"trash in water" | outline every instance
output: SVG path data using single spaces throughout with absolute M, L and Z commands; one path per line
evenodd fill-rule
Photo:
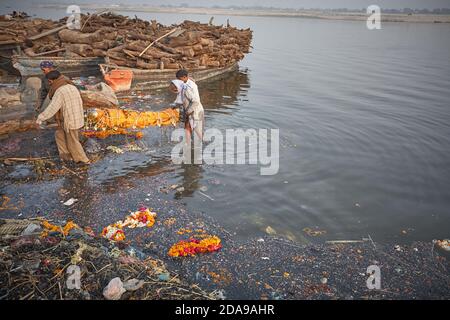
M 123 148 L 127 151 L 131 151 L 138 152 L 145 150 L 139 146 L 135 144 L 128 144 Z
M 71 206 L 73 204 L 77 201 L 78 201 L 78 199 L 72 198 L 70 199 L 63 203 L 63 204 L 67 206 Z
M 326 234 L 326 231 L 324 230 L 314 230 L 310 228 L 304 228 L 303 231 L 304 232 L 310 236 L 316 237 L 314 236 L 320 236 Z
M 143 280 L 136 279 L 134 278 L 135 279 L 130 279 L 124 282 L 123 285 L 124 289 L 127 291 L 135 291 L 141 288 L 145 283 Z
M 115 146 L 108 146 L 106 149 L 114 153 L 119 154 L 123 154 L 124 152 L 125 151 L 120 148 Z
M 449 239 L 446 239 L 442 240 L 435 240 L 434 242 L 437 246 L 446 251 L 450 251 L 450 241 Z
M 121 298 L 122 294 L 126 292 L 126 291 L 120 278 L 116 277 L 117 278 L 112 279 L 104 289 L 103 294 L 104 297 L 108 300 L 118 300 Z
M 265 230 L 266 233 L 270 235 L 274 235 L 278 233 L 270 226 L 267 226 Z
M 169 281 L 170 279 L 170 274 L 168 273 L 162 273 L 158 275 L 158 279 L 161 281 Z

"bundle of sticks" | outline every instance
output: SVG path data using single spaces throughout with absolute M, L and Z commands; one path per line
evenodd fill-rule
M 110 13 L 81 15 L 81 30 L 71 30 L 66 27 L 66 18 L 56 21 L 40 19 L 17 19 L 10 21 L 0 21 L 0 43 L 20 43 L 25 53 L 30 56 L 45 55 L 50 52 L 52 56 L 81 57 L 106 57 L 113 64 L 121 66 L 144 69 L 164 69 L 225 67 L 244 58 L 244 54 L 249 52 L 251 47 L 252 33 L 251 29 L 239 29 L 228 24 L 224 26 L 217 26 L 190 21 L 185 21 L 178 25 L 165 26 L 154 20 L 148 21 Z

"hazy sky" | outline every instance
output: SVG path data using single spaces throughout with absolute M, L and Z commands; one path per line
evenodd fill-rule
M 270 6 L 284 8 L 356 8 L 360 9 L 368 6 L 372 4 L 376 4 L 383 8 L 391 8 L 395 9 L 408 7 L 411 8 L 450 8 L 450 0 L 127 0 L 59 0 L 0 0 L 0 9 L 5 9 L 6 6 L 23 8 L 30 4 L 55 3 L 84 4 L 82 3 L 112 4 L 139 4 L 144 3 L 150 5 L 161 5 L 163 4 L 178 5 L 185 3 L 191 6 L 204 6 L 209 7 L 214 5 L 225 6 L 233 5 L 248 6 Z

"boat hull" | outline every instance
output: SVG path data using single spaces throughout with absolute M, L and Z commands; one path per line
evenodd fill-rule
M 121 67 L 116 67 L 109 65 L 103 65 L 103 69 L 107 70 L 110 69 L 131 70 L 133 73 L 133 77 L 131 85 L 131 88 L 135 90 L 143 90 L 167 88 L 170 84 L 170 81 L 174 79 L 177 69 L 149 70 Z M 189 70 L 189 76 L 193 78 L 197 82 L 216 78 L 238 69 L 238 63 L 231 64 L 233 65 L 220 68 L 206 68 Z
M 70 58 L 70 59 L 62 57 L 33 57 L 13 56 L 12 59 L 14 68 L 15 68 L 19 71 L 21 76 L 25 78 L 36 76 L 41 78 L 42 74 L 40 67 L 41 60 L 42 61 L 48 60 L 54 62 L 60 72 L 69 77 L 88 76 L 100 76 L 101 74 L 98 65 L 104 62 L 104 58 Z

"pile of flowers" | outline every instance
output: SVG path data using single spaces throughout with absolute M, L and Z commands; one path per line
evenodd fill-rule
M 65 236 L 67 236 L 72 229 L 76 228 L 80 229 L 80 227 L 72 221 L 68 221 L 64 227 L 52 224 L 46 220 L 45 220 L 41 222 L 41 224 L 44 230 L 42 231 L 41 236 L 42 237 L 47 237 L 50 232 L 59 232 Z
M 446 251 L 450 251 L 450 241 L 449 239 L 446 239 L 442 240 L 436 240 L 434 241 L 437 245 L 438 246 L 444 250 Z
M 125 240 L 125 235 L 123 230 L 121 226 L 115 223 L 110 225 L 106 227 L 102 230 L 101 236 L 112 241 L 118 242 L 121 241 Z
M 177 257 L 194 256 L 200 253 L 204 253 L 217 251 L 222 248 L 221 241 L 217 236 L 209 236 L 202 239 L 191 238 L 187 241 L 183 240 L 178 242 L 169 249 L 168 255 L 172 257 Z
M 138 227 L 138 228 L 146 226 L 148 227 L 152 227 L 155 223 L 156 213 L 152 212 L 147 208 L 142 206 L 139 210 L 133 213 L 126 217 L 123 223 L 123 226 L 126 226 L 130 228 L 134 228 Z
M 104 228 L 101 234 L 101 236 L 109 240 L 118 242 L 125 240 L 125 234 L 123 230 L 125 227 L 132 228 L 152 227 L 154 225 L 156 217 L 156 213 L 145 207 L 141 207 L 139 210 L 127 216 L 123 221 L 121 220 Z

